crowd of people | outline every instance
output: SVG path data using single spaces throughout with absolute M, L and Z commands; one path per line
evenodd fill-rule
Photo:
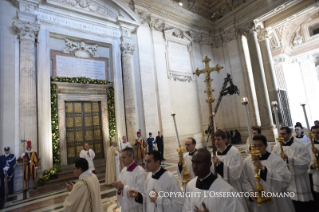
M 105 176 L 105 184 L 110 185 L 116 189 L 117 204 L 112 211 L 116 211 L 118 207 L 123 211 L 134 212 L 177 211 L 213 212 L 217 211 L 238 212 L 258 212 L 305 211 L 314 212 L 319 211 L 319 120 L 310 129 L 314 139 L 314 145 L 304 133 L 301 123 L 297 122 L 295 126 L 295 136 L 289 127 L 281 127 L 279 132 L 283 143 L 277 142 L 272 149 L 259 127 L 252 127 L 253 141 L 248 138 L 246 152 L 250 155 L 243 160 L 241 153 L 231 142 L 231 137 L 225 132 L 219 129 L 214 134 L 214 142 L 217 148 L 216 154 L 212 154 L 206 149 L 196 149 L 196 139 L 190 137 L 185 140 L 186 153 L 180 155 L 177 165 L 177 172 L 184 184 L 183 190 L 174 174 L 162 167 L 164 143 L 160 131 L 155 140 L 150 132 L 146 143 L 138 130 L 135 143 L 136 152 L 124 135 L 119 145 L 115 141 L 107 150 L 107 172 Z M 95 174 L 95 170 L 93 161 L 95 154 L 93 150 L 89 148 L 89 144 L 85 143 L 78 159 L 74 162 L 73 169 L 74 174 L 79 180 L 74 184 L 68 181 L 66 187 L 70 193 L 63 203 L 65 211 L 83 211 L 98 212 L 103 211 L 99 181 Z M 19 158 L 26 161 L 24 173 L 26 180 L 36 177 L 36 166 L 39 160 L 36 153 L 32 151 L 30 142 L 27 147 L 27 151 Z M 8 182 L 12 182 L 10 178 L 13 174 L 12 167 L 15 162 L 15 156 L 9 153 L 10 148 L 6 147 L 4 156 L 0 157 L 0 167 L 9 177 Z M 9 192 L 13 193 L 13 184 L 9 184 Z M 258 155 L 252 154 L 252 148 L 259 151 Z M 5 180 L 1 171 L 1 186 Z M 188 181 L 184 182 L 185 176 L 189 177 Z M 0 195 L 4 192 L 2 185 Z

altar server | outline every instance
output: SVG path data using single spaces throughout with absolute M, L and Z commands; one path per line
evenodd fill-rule
M 257 136 L 255 135 L 259 135 L 263 134 L 261 132 L 261 128 L 257 127 L 252 127 L 252 137 Z M 250 137 L 248 137 L 246 141 L 246 147 L 245 151 L 248 155 L 249 154 L 251 142 L 250 141 Z M 270 152 L 271 152 L 271 145 L 269 144 L 267 144 L 267 151 Z
M 238 149 L 230 144 L 228 146 L 226 145 L 227 137 L 225 132 L 221 130 L 217 130 L 214 135 L 214 139 L 217 150 L 217 154 L 215 157 L 213 154 L 212 159 L 213 163 L 216 164 L 216 171 L 219 178 L 223 179 L 233 187 L 237 192 L 242 192 L 242 179 L 241 175 L 243 167 L 243 161 L 240 153 Z M 246 211 L 248 211 L 248 209 L 244 198 L 240 198 Z M 212 171 L 214 174 L 214 166 L 211 166 Z
M 186 189 L 186 193 L 193 195 L 185 198 L 185 203 L 183 208 L 183 212 L 198 212 L 202 211 L 217 212 L 246 212 L 243 205 L 239 198 L 235 197 L 216 197 L 215 195 L 220 192 L 237 192 L 234 188 L 223 180 L 215 177 L 210 170 L 212 164 L 211 159 L 211 155 L 209 151 L 205 149 L 199 149 L 194 155 L 192 159 L 192 164 L 193 170 L 196 176 L 197 176 L 188 183 Z
M 291 174 L 287 167 L 286 163 L 282 159 L 276 155 L 267 151 L 267 141 L 265 136 L 261 135 L 253 136 L 253 141 L 255 149 L 260 151 L 260 155 L 253 159 L 250 155 L 244 160 L 243 175 L 244 179 L 243 183 L 243 187 L 244 191 L 249 192 L 256 192 L 256 188 L 257 182 L 256 182 L 254 166 L 255 166 L 259 169 L 260 179 L 260 183 L 263 187 L 264 192 L 270 192 L 275 193 L 282 196 L 289 186 L 291 178 Z M 256 197 L 251 197 L 250 200 L 253 201 L 252 206 L 254 212 L 279 212 L 288 211 L 292 212 L 295 211 L 292 201 L 289 197 L 275 197 L 271 198 L 272 202 L 265 202 L 261 203 L 261 206 L 258 206 Z
M 290 128 L 288 127 L 280 127 L 280 135 L 284 138 L 283 145 L 283 153 L 281 153 L 280 145 L 279 143 L 274 146 L 273 153 L 279 156 L 284 160 L 287 161 L 292 176 L 291 179 L 290 185 L 287 190 L 287 191 L 296 193 L 292 198 L 296 211 L 306 211 L 304 210 L 310 211 L 311 204 L 310 203 L 313 199 L 311 191 L 309 177 L 307 172 L 309 168 L 310 161 L 310 157 L 304 145 L 300 143 L 295 141 Z
M 89 145 L 86 141 L 83 145 L 84 150 L 81 150 L 80 154 L 80 158 L 83 158 L 87 160 L 89 165 L 89 170 L 93 173 L 95 174 L 96 173 L 95 170 L 94 163 L 93 161 L 95 156 L 95 152 L 91 149 L 90 150 Z
M 132 198 L 129 195 L 129 190 L 134 190 L 142 193 L 144 190 L 144 185 L 146 177 L 146 173 L 142 167 L 137 164 L 134 160 L 134 150 L 128 147 L 123 149 L 121 153 L 121 159 L 125 167 L 122 170 L 118 179 L 118 181 L 114 181 L 112 184 L 113 187 L 117 189 L 117 208 L 121 208 L 121 211 L 130 212 L 138 212 L 142 211 L 142 205 L 138 203 Z
M 314 137 L 314 149 L 312 146 L 311 142 L 309 142 L 306 144 L 306 148 L 311 158 L 310 164 L 309 167 L 309 173 L 313 183 L 313 191 L 315 202 L 316 211 L 317 210 L 319 210 L 319 170 L 316 170 L 316 167 L 314 161 L 315 157 L 319 158 L 319 126 L 315 126 L 311 127 L 311 132 L 313 133 Z
M 295 134 L 296 141 L 297 139 L 300 140 L 303 145 L 305 145 L 311 140 L 305 135 L 304 134 L 304 133 L 302 125 L 300 122 L 297 122 L 295 126 L 295 130 L 296 136 Z
M 6 147 L 4 148 L 5 154 L 0 156 L 0 176 L 1 180 L 0 189 L 0 196 L 3 196 L 5 193 L 5 174 L 7 174 L 8 190 L 9 194 L 12 194 L 14 190 L 14 183 L 13 185 L 14 177 L 14 168 L 16 164 L 16 158 L 14 154 L 10 154 L 10 147 Z
M 173 195 L 168 196 L 163 194 L 170 194 L 170 192 L 178 192 L 182 195 L 182 191 L 177 180 L 172 173 L 161 167 L 161 154 L 157 151 L 153 151 L 146 154 L 145 160 L 145 166 L 146 170 L 150 172 L 147 176 L 145 183 L 144 192 L 139 192 L 134 189 L 130 191 L 130 196 L 134 198 L 137 203 L 143 204 L 144 208 L 143 212 L 181 212 L 183 207 L 184 202 L 184 198 Z M 158 193 L 161 192 L 161 195 Z
M 195 175 L 192 168 L 192 163 L 191 161 L 194 154 L 197 151 L 196 146 L 196 141 L 194 138 L 190 137 L 186 139 L 185 144 L 185 148 L 187 152 L 183 156 L 179 156 L 179 161 L 177 169 L 178 176 L 182 179 L 183 179 L 183 174 L 184 172 L 182 166 L 182 161 L 183 159 L 186 167 L 186 171 L 190 174 L 189 175 L 192 180 L 195 176 Z

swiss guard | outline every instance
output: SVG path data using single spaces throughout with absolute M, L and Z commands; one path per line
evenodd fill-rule
M 31 141 L 27 141 L 27 151 L 21 155 L 21 159 L 23 160 L 24 178 L 24 181 L 26 185 L 25 191 L 29 189 L 29 177 L 31 176 L 33 184 L 33 189 L 37 189 L 36 184 L 35 182 L 37 177 L 37 171 L 39 160 L 39 158 L 36 152 L 32 150 Z
M 14 178 L 14 170 L 16 163 L 16 158 L 14 154 L 10 154 L 10 147 L 6 147 L 4 148 L 5 154 L 0 156 L 0 173 L 1 181 L 0 192 L 0 196 L 4 196 L 5 194 L 5 178 L 7 174 L 8 190 L 9 194 L 12 194 L 14 190 L 14 182 L 13 184 Z

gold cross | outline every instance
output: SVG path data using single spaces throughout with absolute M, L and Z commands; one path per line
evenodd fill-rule
M 204 82 L 206 82 L 207 88 L 204 92 L 208 94 L 208 98 L 207 96 L 206 101 L 208 103 L 213 103 L 215 99 L 212 96 L 212 92 L 214 92 L 214 91 L 211 87 L 211 82 L 214 80 L 210 78 L 210 73 L 214 71 L 217 71 L 219 74 L 219 72 L 223 67 L 217 64 L 215 67 L 209 67 L 209 61 L 212 60 L 208 58 L 207 55 L 206 55 L 203 61 L 201 61 L 205 63 L 205 67 L 203 70 L 199 70 L 197 67 L 196 71 L 192 74 L 196 74 L 198 76 L 203 73 L 207 74 Z

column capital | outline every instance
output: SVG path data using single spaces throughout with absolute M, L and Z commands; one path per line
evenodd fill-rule
M 13 22 L 13 26 L 15 29 L 15 30 L 19 31 L 19 36 L 20 40 L 30 40 L 33 42 L 34 42 L 40 29 L 40 24 L 38 24 L 27 22 L 26 21 L 14 20 Z
M 162 31 L 165 29 L 165 21 L 154 17 L 151 17 L 151 20 L 149 24 L 151 25 L 149 26 L 155 29 L 155 30 Z
M 135 47 L 132 43 L 126 42 L 122 42 L 120 46 L 121 51 L 123 55 L 132 55 L 135 49 Z
M 254 22 L 250 22 L 252 21 L 248 22 L 237 27 L 237 32 L 238 34 L 246 36 L 251 33 L 256 32 L 256 28 L 255 27 Z
M 264 40 L 267 39 L 271 39 L 271 35 L 272 31 L 271 27 L 266 28 L 262 28 L 259 26 L 256 27 L 257 37 L 259 42 Z

